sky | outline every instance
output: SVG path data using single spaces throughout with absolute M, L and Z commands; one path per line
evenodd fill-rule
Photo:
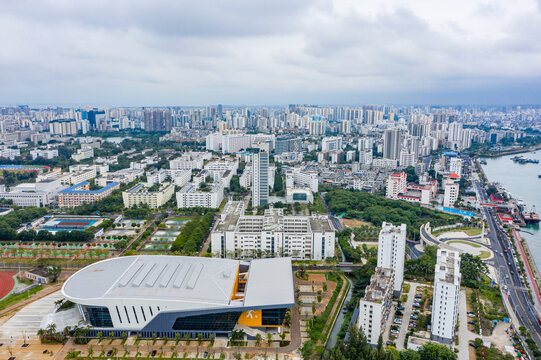
M 138 106 L 227 104 L 270 105 L 296 103 L 319 104 L 360 104 L 373 103 L 420 104 L 541 104 L 541 0 L 369 0 L 173 0 L 167 1 L 113 0 L 2 0 L 0 15 L 0 104 Z

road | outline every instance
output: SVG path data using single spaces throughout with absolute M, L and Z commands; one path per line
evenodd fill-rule
M 522 284 L 518 275 L 518 270 L 511 253 L 512 247 L 504 230 L 497 224 L 494 209 L 483 207 L 481 211 L 482 215 L 487 221 L 489 228 L 489 237 L 493 251 L 496 253 L 492 261 L 498 275 L 498 281 L 508 286 L 508 300 L 519 321 L 531 334 L 532 339 L 536 342 L 538 346 L 541 346 L 541 327 L 538 321 L 540 317 L 534 307 L 528 293 L 528 289 Z M 480 203 L 488 202 L 488 197 L 486 191 L 477 179 L 472 181 Z
M 416 249 L 415 246 L 417 243 L 410 241 L 407 240 L 406 243 L 409 249 L 409 254 L 411 258 L 411 259 L 415 259 L 420 257 L 420 256 L 424 254 L 424 253 Z

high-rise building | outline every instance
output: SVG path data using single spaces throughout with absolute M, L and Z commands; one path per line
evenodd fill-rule
M 267 152 L 254 153 L 252 163 L 253 163 L 252 174 L 252 207 L 263 206 L 268 203 L 269 187 L 268 178 L 269 156 Z
M 287 152 L 301 152 L 302 150 L 302 140 L 299 138 L 277 138 L 275 144 L 275 148 L 274 152 L 278 155 Z
M 87 117 L 90 125 L 90 129 L 93 130 L 98 130 L 102 127 L 104 122 L 106 118 L 105 112 L 106 111 L 102 110 L 93 109 L 93 110 L 88 111 Z
M 390 199 L 397 199 L 399 194 L 405 191 L 407 187 L 407 176 L 404 171 L 399 173 L 393 173 L 388 176 L 386 186 L 386 197 Z
M 453 173 L 445 177 L 443 181 L 444 193 L 444 198 L 443 207 L 453 207 L 458 198 L 459 194 L 459 186 L 460 176 L 454 173 Z
M 357 324 L 367 338 L 367 342 L 372 345 L 377 345 L 380 336 L 385 330 L 385 323 L 389 317 L 392 306 L 393 288 L 393 269 L 376 267 L 375 272 L 370 279 L 370 283 L 365 290 L 365 294 L 359 303 L 359 314 Z
M 460 272 L 460 257 L 458 252 L 444 249 L 437 249 L 437 262 L 435 268 L 435 276 L 432 308 L 431 331 L 431 339 L 438 342 L 451 345 L 454 341 L 457 316 L 457 311 L 461 277 Z
M 172 127 L 172 120 L 171 111 L 168 109 L 165 110 L 161 109 L 155 109 L 151 110 L 145 110 L 144 116 L 145 124 L 145 131 L 170 131 Z
M 389 223 L 383 222 L 379 236 L 377 266 L 380 267 L 393 269 L 394 273 L 393 282 L 393 291 L 395 296 L 397 296 L 401 293 L 403 280 L 405 256 L 406 238 L 406 224 L 401 224 L 400 227 L 393 225 Z
M 387 159 L 399 160 L 402 140 L 401 130 L 397 128 L 393 128 L 389 129 L 386 129 L 384 133 L 384 139 L 383 157 Z
M 343 139 L 340 137 L 326 137 L 322 139 L 322 150 L 323 152 L 330 151 L 334 151 L 341 150 L 342 148 Z

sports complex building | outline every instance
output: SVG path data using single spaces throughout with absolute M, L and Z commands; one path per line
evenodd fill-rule
M 257 331 L 276 330 L 282 326 L 286 310 L 294 305 L 294 291 L 291 258 L 258 259 L 249 261 L 212 258 L 157 255 L 143 255 L 114 258 L 95 263 L 77 272 L 66 281 L 62 289 L 63 296 L 76 304 L 85 321 L 92 325 L 92 336 L 99 332 L 109 335 L 112 331 L 116 337 L 124 333 L 146 337 L 152 336 L 174 338 L 177 333 L 195 338 L 200 334 L 207 339 L 211 334 L 229 336 L 234 329 L 242 329 L 250 336 L 255 336 Z

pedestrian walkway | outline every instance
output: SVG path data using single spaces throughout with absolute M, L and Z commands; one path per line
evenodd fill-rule
M 42 320 L 46 315 L 54 310 L 56 301 L 63 298 L 60 291 L 56 291 L 56 292 L 33 302 L 23 308 L 19 311 L 11 318 L 0 327 L 0 339 L 23 339 L 23 335 L 30 339 L 38 339 L 37 332 L 40 328 Z
M 459 323 L 458 336 L 459 344 L 457 348 L 459 352 L 457 357 L 460 359 L 468 359 L 469 355 L 469 342 L 476 340 L 474 339 L 481 336 L 472 333 L 468 328 L 468 320 L 467 311 L 466 294 L 465 290 L 461 290 L 459 296 L 458 312 L 459 316 Z

